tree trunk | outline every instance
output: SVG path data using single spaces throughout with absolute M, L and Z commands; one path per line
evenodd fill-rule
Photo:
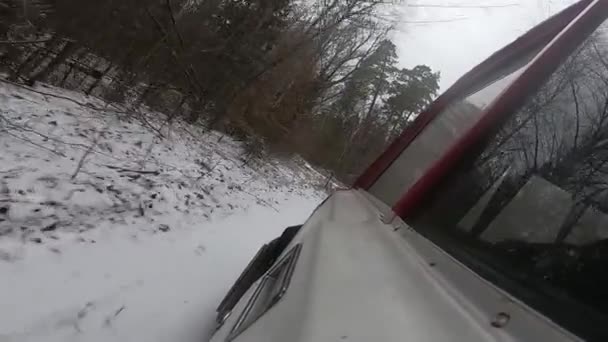
M 73 62 L 65 73 L 62 79 L 59 84 L 60 84 L 61 87 L 64 87 L 67 79 L 74 69 L 74 64 Z M 76 54 L 74 58 L 74 60 L 78 61 L 86 54 L 86 50 L 84 49 L 80 49 Z
M 153 82 L 150 82 L 144 89 L 143 91 L 133 105 L 133 109 L 135 109 L 139 108 L 148 96 L 152 89 L 157 87 L 157 84 Z
M 380 93 L 382 91 L 381 86 L 377 86 L 376 88 L 371 102 L 366 116 L 364 120 L 364 121 L 370 117 L 374 107 L 376 103 Z
M 575 203 L 571 208 L 568 213 L 561 225 L 555 240 L 555 244 L 560 244 L 564 242 L 564 241 L 572 231 L 575 226 L 590 206 L 590 203 Z
M 64 45 L 59 53 L 44 67 L 39 71 L 30 77 L 28 81 L 29 84 L 32 85 L 37 81 L 46 79 L 59 65 L 65 61 L 75 48 L 75 42 L 67 41 Z
M 109 62 L 105 69 L 104 69 L 99 77 L 95 79 L 95 80 L 88 88 L 85 92 L 85 94 L 90 95 L 93 91 L 99 84 L 101 81 L 107 74 L 111 69 L 113 65 L 111 62 Z
M 183 95 L 182 96 L 179 103 L 178 104 L 170 114 L 168 117 L 168 122 L 171 122 L 179 113 L 182 107 L 187 100 L 189 96 Z
M 51 45 L 53 41 L 46 43 L 43 47 L 39 47 L 33 50 L 17 67 L 8 79 L 12 81 L 16 81 L 20 78 L 22 74 L 26 74 L 28 67 L 34 60 L 38 58 L 47 47 L 47 45 Z
M 525 185 L 532 176 L 533 170 L 529 170 L 523 175 L 514 180 L 510 179 L 503 181 L 498 187 L 496 191 L 486 206 L 482 211 L 477 221 L 473 226 L 471 230 L 471 235 L 475 237 L 479 237 L 486 231 L 489 226 Z

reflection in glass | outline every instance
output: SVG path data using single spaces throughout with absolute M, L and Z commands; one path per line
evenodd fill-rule
M 474 156 L 470 156 L 465 166 L 448 180 L 430 201 L 425 212 L 411 221 L 414 227 L 425 234 L 437 235 L 452 247 L 457 246 L 477 260 L 490 265 L 494 270 L 554 298 L 568 298 L 604 314 L 608 313 L 608 29 L 605 23 L 570 56 L 537 93 L 528 100 Z
M 518 59 L 510 61 L 492 74 L 483 82 L 462 99 L 451 104 L 436 117 L 425 129 L 401 154 L 368 191 L 385 203 L 391 205 L 395 204 L 402 194 L 406 192 L 446 151 L 452 144 L 474 125 L 481 116 L 483 110 L 497 98 L 529 65 L 531 61 L 538 53 L 543 46 L 540 46 Z

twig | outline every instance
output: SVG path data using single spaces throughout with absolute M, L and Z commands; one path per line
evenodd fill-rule
M 464 5 L 454 4 L 406 4 L 406 7 L 421 8 L 447 8 L 451 9 L 456 8 L 482 9 L 494 8 L 517 7 L 521 5 L 517 3 L 510 3 L 512 4 L 489 5 L 470 5 L 462 4 Z
M 84 144 L 78 143 L 72 143 L 66 142 L 54 137 L 48 136 L 28 127 L 16 124 L 11 121 L 10 120 L 0 116 L 0 118 L 4 121 L 12 128 L 26 132 L 29 132 L 39 136 L 45 139 L 46 139 L 59 143 L 74 147 L 79 147 L 88 148 L 88 146 Z
M 257 196 L 247 191 L 243 190 L 240 191 L 242 192 L 249 195 L 253 197 L 260 202 L 266 205 L 277 212 L 279 212 L 279 210 L 273 206 L 273 205 Z
M 159 175 L 160 173 L 159 171 L 153 170 L 155 171 L 136 170 L 128 169 L 110 165 L 104 165 L 107 167 L 114 170 L 118 170 L 120 172 L 129 172 L 143 174 L 148 174 Z
M 0 41 L 0 44 L 14 45 L 18 45 L 35 44 L 40 43 L 47 42 L 52 40 L 52 38 L 46 38 L 48 39 L 33 40 L 29 40 L 11 41 Z
M 114 314 L 114 317 L 117 317 L 125 308 L 124 304 L 122 307 L 121 305 L 121 309 L 120 307 Z
M 103 130 L 98 133 L 89 147 L 84 153 L 78 163 L 77 167 L 72 175 L 70 179 L 73 180 L 75 179 L 83 165 L 87 157 L 93 150 L 97 144 L 99 139 L 102 135 L 103 132 L 107 130 L 109 123 Z
M 33 89 L 33 88 L 0 78 L 0 82 L 2 82 L 36 93 L 40 94 L 44 96 L 49 96 L 53 97 L 72 102 L 80 106 L 86 107 L 98 111 L 107 111 L 107 108 L 103 108 L 97 107 L 91 104 L 86 103 L 82 103 L 71 98 L 63 96 L 45 92 Z M 115 111 L 115 113 L 120 114 L 132 114 L 125 111 L 126 112 Z M 119 108 L 116 105 L 115 108 Z
M 182 37 L 177 27 L 176 21 L 171 4 L 171 0 L 167 0 L 165 1 L 167 8 L 167 9 L 170 14 L 173 29 L 175 32 L 178 38 L 180 45 L 181 48 L 185 47 L 184 46 L 184 42 Z
M 428 24 L 443 23 L 460 21 L 469 19 L 469 17 L 456 17 L 456 18 L 437 20 L 430 20 L 410 21 L 403 21 L 400 23 L 409 24 Z
M 73 99 L 63 96 L 36 90 L 32 88 L 18 83 L 3 79 L 0 79 L 0 82 L 3 82 L 24 89 L 28 90 L 32 92 L 40 94 L 45 96 L 49 96 L 58 98 L 72 102 L 80 106 L 90 107 L 91 109 L 91 105 L 79 102 Z
M 9 198 L 2 198 L 1 200 L 0 198 L 0 203 L 20 203 L 25 204 L 42 205 L 58 207 L 68 207 L 64 204 L 59 202 L 51 201 L 41 201 L 43 202 L 38 201 L 34 201 L 24 200 Z
M 12 133 L 7 130 L 3 130 L 4 132 L 13 137 L 19 140 L 26 142 L 35 146 L 43 149 L 60 156 L 65 158 L 67 156 L 66 155 L 62 153 L 39 144 L 32 141 L 23 137 L 21 137 Z
M 139 115 L 138 118 L 143 125 L 154 131 L 159 138 L 164 139 L 165 137 L 160 130 L 162 129 L 162 126 L 159 128 L 154 127 L 146 118 L 144 113 L 141 112 L 138 107 L 137 111 Z
M 112 324 L 114 320 L 125 308 L 125 306 L 123 305 L 116 311 L 115 311 L 113 315 L 111 315 L 107 316 L 104 322 L 104 324 L 106 327 L 110 327 Z
M 1 116 L 0 115 L 0 119 L 5 121 L 12 128 L 37 135 L 45 139 L 47 139 L 57 143 L 73 147 L 80 149 L 88 149 L 90 146 L 80 143 L 74 143 L 66 142 L 62 140 L 52 136 L 48 136 L 30 128 L 18 125 L 13 123 L 9 120 Z M 7 131 L 6 132 L 10 135 L 44 149 L 59 155 L 66 158 L 66 155 L 56 151 L 50 149 L 26 139 L 15 135 Z M 110 154 L 97 150 L 93 150 L 92 152 L 111 159 L 121 162 L 125 162 L 125 160 L 116 157 Z M 160 164 L 168 167 L 177 169 L 177 167 L 167 164 L 160 163 Z
M 74 147 L 88 150 L 91 147 L 81 143 L 74 143 L 66 142 L 58 138 L 51 136 L 46 135 L 28 127 L 27 127 L 13 123 L 12 121 L 0 115 L 0 120 L 4 121 L 9 127 L 26 132 L 34 134 L 46 139 L 62 144 Z M 26 139 L 12 134 L 7 131 L 10 135 L 14 137 L 50 151 L 63 157 L 67 157 L 65 155 L 59 152 L 50 149 Z M 115 160 L 124 161 L 104 152 L 96 150 L 91 152 L 93 152 L 98 154 Z M 178 170 L 179 168 L 170 164 L 160 163 L 159 165 L 167 166 L 167 167 Z M 148 127 L 156 131 L 156 129 L 148 123 Z M 22 87 L 32 91 L 37 92 L 37 91 L 30 89 L 26 87 Z M 16 84 L 17 86 L 21 85 Z

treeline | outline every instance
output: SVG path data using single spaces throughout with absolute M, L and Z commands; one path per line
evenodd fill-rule
M 99 96 L 109 101 L 122 102 L 134 109 L 145 105 L 166 114 L 167 123 L 177 118 L 227 132 L 245 141 L 251 155 L 257 155 L 262 148 L 278 153 L 297 153 L 316 164 L 334 171 L 343 181 L 350 181 L 429 103 L 438 90 L 439 74 L 424 66 L 407 69 L 397 68 L 396 46 L 387 38 L 391 28 L 385 0 L 317 0 L 310 2 L 287 0 L 56 0 L 3 1 L 0 5 L 0 67 L 10 80 L 30 84 L 41 81 Z

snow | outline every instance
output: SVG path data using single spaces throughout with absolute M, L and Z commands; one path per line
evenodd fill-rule
M 244 163 L 240 144 L 226 136 L 178 123 L 166 126 L 160 114 L 145 110 L 140 112 L 147 125 L 156 127 L 162 137 L 142 125 L 140 120 L 129 120 L 124 114 L 127 109 L 107 105 L 95 98 L 43 85 L 32 90 L 0 82 L 0 280 L 0 341 L 205 341 L 213 329 L 215 308 L 225 293 L 260 246 L 280 234 L 286 226 L 302 223 L 326 194 L 316 187 L 325 181 L 314 168 L 298 158 Z

